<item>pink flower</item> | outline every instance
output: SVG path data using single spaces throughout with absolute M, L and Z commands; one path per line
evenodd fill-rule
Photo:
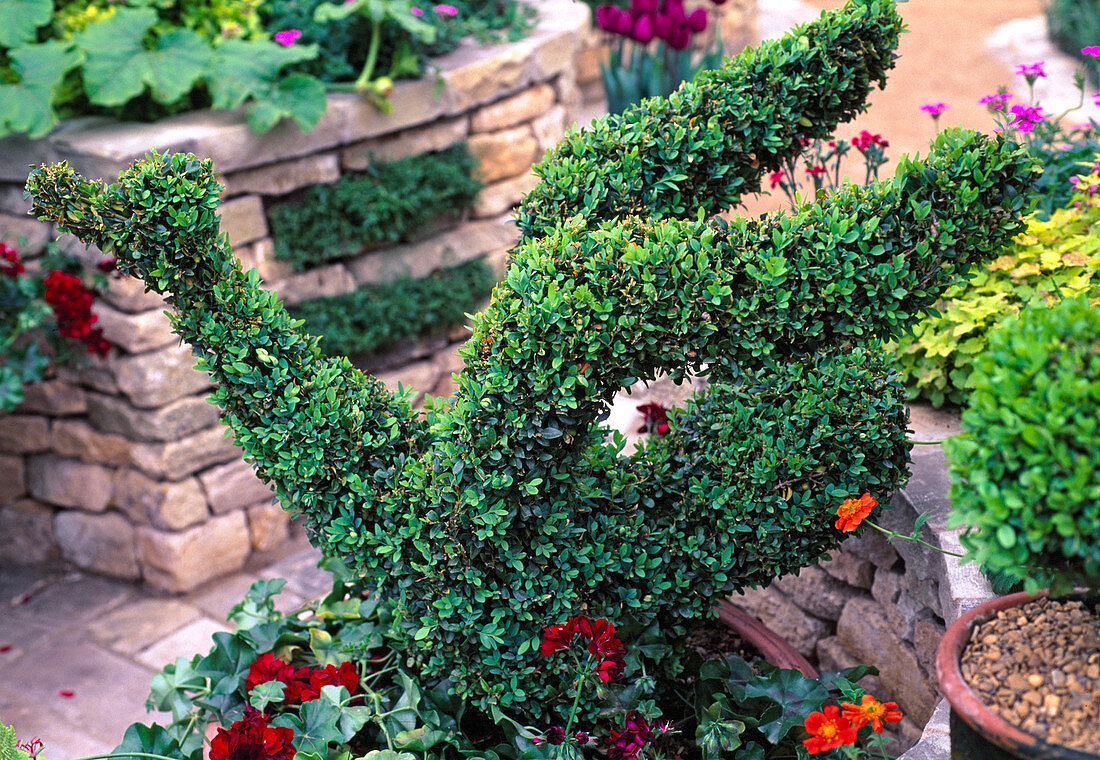
M 424 12 L 423 10 L 417 7 L 412 7 L 410 11 L 413 15 L 419 17 L 423 16 Z
M 770 187 L 773 189 L 782 184 L 784 179 L 784 175 L 782 171 L 770 172 L 768 176 Z
M 997 93 L 985 96 L 979 99 L 979 103 L 994 111 L 1001 111 L 1005 110 L 1007 101 L 1011 100 L 1013 96 L 1011 93 Z
M 1095 45 L 1082 48 L 1080 52 L 1085 55 L 1096 57 L 1100 57 L 1100 45 Z
M 1016 74 L 1024 77 L 1031 85 L 1038 78 L 1047 76 L 1044 69 L 1044 61 L 1039 61 L 1032 64 L 1022 64 L 1017 66 Z
M 826 173 L 826 167 L 823 165 L 817 165 L 815 166 L 811 166 L 806 168 L 806 174 L 811 176 L 822 175 Z
M 452 17 L 456 16 L 458 14 L 458 10 L 455 6 L 451 5 L 440 4 L 433 7 L 435 13 Z
M 293 29 L 278 32 L 273 35 L 273 40 L 284 46 L 293 46 L 302 35 L 301 30 Z
M 652 17 L 649 13 L 638 16 L 631 33 L 631 38 L 642 44 L 646 44 L 652 40 L 654 35 Z
M 1095 105 L 1100 106 L 1100 92 L 1093 94 L 1093 96 Z
M 1042 121 L 1046 118 L 1039 106 L 1026 106 L 1017 104 L 1011 107 L 1010 111 L 1014 116 L 1007 126 L 1018 130 L 1025 133 L 1031 131 L 1035 125 Z
M 852 145 L 861 152 L 865 153 L 873 146 L 882 148 L 889 147 L 888 141 L 882 138 L 881 134 L 873 134 L 866 130 L 862 130 L 859 135 L 852 138 Z
M 920 106 L 920 110 L 929 114 L 936 120 L 943 112 L 949 108 L 949 106 L 941 101 L 936 103 L 926 103 Z

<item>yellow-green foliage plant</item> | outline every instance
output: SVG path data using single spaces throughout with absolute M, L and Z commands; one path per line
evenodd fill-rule
M 1069 207 L 1057 210 L 1047 222 L 1030 216 L 1026 230 L 1015 238 L 1003 254 L 974 273 L 968 281 L 949 288 L 937 306 L 938 316 L 929 317 L 917 324 L 912 335 L 903 336 L 897 343 L 898 364 L 912 397 L 926 399 L 938 408 L 945 403 L 963 406 L 970 391 L 974 360 L 987 348 L 989 332 L 1010 317 L 1016 316 L 1024 305 L 1034 302 L 1055 303 L 1066 297 L 1086 296 L 1097 302 L 1100 296 L 1100 171 L 1078 179 L 1078 191 Z
M 65 164 L 40 167 L 27 182 L 36 213 L 118 258 L 120 267 L 169 299 L 174 328 L 192 347 L 218 387 L 212 397 L 261 478 L 272 483 L 282 504 L 306 517 L 313 539 L 326 553 L 345 558 L 397 606 L 397 628 L 409 660 L 429 682 L 445 679 L 453 694 L 530 719 L 544 718 L 571 699 L 568 665 L 538 655 L 540 632 L 578 612 L 615 620 L 624 632 L 647 631 L 647 673 L 675 671 L 678 635 L 711 615 L 717 599 L 813 563 L 843 538 L 833 525 L 840 500 L 867 491 L 885 497 L 908 478 L 909 449 L 904 391 L 880 343 L 908 328 L 975 264 L 990 261 L 1020 230 L 1034 171 L 1026 152 L 1005 138 L 945 130 L 926 159 L 900 160 L 895 178 L 868 188 L 849 187 L 792 214 L 726 222 L 719 216 L 810 139 L 824 137 L 861 110 L 873 85 L 883 85 L 903 25 L 892 1 L 855 1 L 702 75 L 676 92 L 571 134 L 536 168 L 540 181 L 515 214 L 523 236 L 488 308 L 475 318 L 454 397 L 420 414 L 344 360 L 324 358 L 252 272 L 244 273 L 218 229 L 219 186 L 211 163 L 188 155 L 150 156 L 109 185 L 79 177 Z M 640 379 L 705 371 L 710 387 L 671 422 L 671 432 L 630 457 L 605 441 L 604 417 L 613 394 Z

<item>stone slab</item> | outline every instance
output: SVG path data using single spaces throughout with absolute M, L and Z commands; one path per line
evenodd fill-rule
M 165 666 L 174 662 L 180 657 L 190 660 L 195 654 L 206 654 L 213 646 L 212 637 L 214 633 L 231 631 L 228 627 L 204 617 L 199 617 L 136 655 L 137 661 L 154 670 L 160 670 Z
M 15 455 L 0 455 L 0 499 L 0 504 L 6 504 L 26 494 L 27 490 L 24 457 Z
M 307 186 L 331 183 L 340 177 L 339 156 L 334 152 L 306 156 L 299 158 L 244 170 L 222 176 L 221 181 L 225 186 L 225 196 L 230 197 L 248 193 L 263 195 L 282 195 Z
M 126 395 L 134 406 L 142 408 L 161 407 L 178 399 L 208 389 L 211 384 L 208 374 L 195 369 L 196 361 L 188 345 L 177 345 L 146 353 L 112 358 L 110 364 L 117 382 L 117 388 Z
M 355 280 L 343 264 L 334 264 L 281 278 L 272 284 L 272 289 L 277 291 L 282 302 L 288 306 L 319 298 L 346 294 L 355 290 Z
M 201 586 L 182 598 L 187 605 L 197 608 L 214 620 L 222 621 L 228 619 L 229 611 L 244 598 L 253 583 L 259 580 L 257 575 L 245 572 L 235 574 Z M 276 609 L 286 612 L 302 606 L 305 602 L 301 597 L 284 589 L 274 598 Z
M 139 409 L 122 397 L 95 393 L 89 393 L 86 400 L 88 418 L 96 428 L 106 433 L 114 433 L 136 441 L 155 442 L 173 441 L 215 425 L 219 419 L 219 409 L 208 402 L 204 396 L 188 396 L 169 403 L 165 406 L 151 409 Z
M 173 333 L 168 319 L 162 310 L 157 309 L 135 313 L 129 313 L 115 308 L 100 298 L 93 305 L 93 311 L 98 317 L 98 326 L 102 327 L 106 339 L 114 346 L 130 354 L 140 353 L 157 349 L 179 342 L 180 338 Z
M 128 659 L 81 640 L 79 632 L 74 632 L 53 642 L 48 652 L 30 653 L 4 672 L 5 683 L 19 684 L 18 695 L 19 705 L 29 704 L 52 715 L 58 726 L 77 726 L 94 739 L 117 743 L 130 723 L 142 713 L 153 671 L 134 663 Z M 0 698 L 0 714 L 8 715 L 7 695 Z M 46 726 L 41 735 L 48 742 L 51 738 L 50 727 Z M 47 757 L 58 757 L 47 747 Z M 72 697 L 62 696 L 61 691 L 72 692 Z
M 467 222 L 455 229 L 429 239 L 407 244 L 392 246 L 369 253 L 351 262 L 347 268 L 359 285 L 387 283 L 406 277 L 417 279 L 427 276 L 439 269 L 454 266 L 486 255 L 494 250 L 506 250 L 518 240 L 518 232 L 514 226 L 496 219 Z
M 0 414 L 0 453 L 14 454 L 40 453 L 50 449 L 49 421 L 46 417 L 34 415 L 20 414 Z
M 246 511 L 251 542 L 253 550 L 260 552 L 269 551 L 287 540 L 289 536 L 289 514 L 277 503 L 268 500 L 263 502 L 249 506 Z
M 465 116 L 441 120 L 393 134 L 361 142 L 344 148 L 340 155 L 341 167 L 350 170 L 363 170 L 373 161 L 390 162 L 427 152 L 438 151 L 465 140 L 469 132 L 469 120 Z
M 67 507 L 73 507 L 92 512 L 102 512 L 110 501 L 112 471 L 104 466 L 84 463 L 51 455 L 38 455 L 27 458 L 26 484 L 29 491 L 37 500 L 50 504 Z
M 130 655 L 149 648 L 200 617 L 200 612 L 195 608 L 177 600 L 169 599 L 145 598 L 120 607 L 89 625 L 87 629 L 90 640 L 115 652 Z
M 237 511 L 213 518 L 198 526 L 179 532 L 166 532 L 143 526 L 137 529 L 139 559 L 147 582 L 156 587 L 173 592 L 186 592 L 216 577 L 237 571 L 242 567 L 250 551 L 250 541 L 244 512 Z
M 53 424 L 50 437 L 52 450 L 59 456 L 75 459 L 88 463 L 121 466 L 131 464 L 131 454 L 132 442 L 123 436 L 101 432 L 82 419 L 75 418 L 55 420 Z
M 132 458 L 135 465 L 150 477 L 157 479 L 181 480 L 208 467 L 242 457 L 242 452 L 227 436 L 229 430 L 219 425 L 173 441 L 162 443 L 145 443 L 135 444 L 132 450 Z
M 19 620 L 29 620 L 41 625 L 48 625 L 58 630 L 66 630 L 98 618 L 109 611 L 134 598 L 135 590 L 132 584 L 77 572 L 47 578 L 45 585 L 35 589 L 34 583 L 23 587 L 31 594 L 27 603 L 9 607 L 9 614 Z M 10 572 L 5 568 L 4 574 Z
M 134 528 L 124 517 L 115 512 L 92 514 L 66 509 L 57 514 L 54 521 L 54 531 L 64 558 L 81 568 L 112 577 L 137 580 L 140 576 L 134 545 Z
M 54 531 L 54 509 L 31 499 L 20 499 L 0 509 L 0 561 L 21 564 L 40 563 L 60 556 Z
M 321 556 L 317 549 L 311 547 L 266 568 L 259 573 L 261 578 L 285 578 L 287 582 L 284 590 L 306 600 L 316 600 L 328 594 L 332 587 L 332 575 L 318 567 Z
M 478 163 L 477 177 L 483 182 L 488 184 L 516 176 L 528 171 L 538 156 L 539 145 L 529 125 L 522 125 L 490 133 L 471 135 L 468 141 L 470 151 Z
M 208 517 L 207 501 L 197 479 L 192 477 L 179 481 L 156 481 L 131 468 L 119 469 L 114 479 L 111 504 L 125 513 L 133 524 L 149 524 L 161 530 L 180 530 L 203 521 Z
M 540 82 L 516 94 L 479 108 L 470 115 L 470 133 L 491 132 L 515 126 L 542 116 L 554 106 L 555 94 L 553 87 L 548 83 Z
M 110 278 L 106 291 L 102 298 L 121 311 L 130 313 L 141 312 L 156 309 L 164 310 L 168 307 L 162 295 L 147 290 L 145 282 L 135 277 L 124 276 Z
M 522 200 L 523 196 L 535 188 L 539 181 L 536 175 L 528 171 L 519 176 L 493 183 L 482 188 L 471 211 L 473 218 L 478 219 L 497 216 L 509 211 Z
M 46 381 L 25 386 L 24 391 L 24 399 L 18 409 L 22 412 L 45 414 L 52 416 L 64 416 L 84 413 L 87 407 L 84 389 L 60 379 L 51 379 Z
M 785 639 L 807 658 L 813 655 L 817 641 L 829 634 L 829 626 L 823 621 L 809 615 L 777 589 L 769 587 L 764 589 L 747 589 L 743 592 L 730 597 L 731 601 L 739 605 Z
M 247 195 L 232 199 L 221 204 L 218 211 L 221 217 L 220 230 L 225 233 L 230 246 L 235 247 L 267 236 L 268 232 L 267 223 L 262 200 L 259 195 Z
M 228 463 L 210 468 L 199 475 L 199 480 L 211 509 L 215 514 L 224 514 L 231 511 L 241 509 L 265 500 L 270 501 L 273 497 L 272 489 L 260 480 L 249 463 L 239 458 Z

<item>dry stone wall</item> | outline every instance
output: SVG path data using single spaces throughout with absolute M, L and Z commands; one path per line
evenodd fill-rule
M 528 39 L 487 47 L 470 42 L 436 61 L 442 88 L 431 78 L 395 86 L 392 115 L 383 114 L 354 94 L 334 94 L 320 125 L 305 135 L 289 122 L 262 136 L 251 132 L 240 113 L 198 112 L 150 125 L 119 124 L 102 119 L 75 119 L 39 142 L 12 137 L 0 142 L 0 239 L 25 242 L 24 253 L 57 236 L 53 226 L 30 218 L 22 191 L 29 165 L 63 159 L 88 176 L 111 179 L 150 149 L 191 152 L 213 159 L 226 187 L 221 208 L 222 228 L 246 268 L 253 267 L 288 305 L 406 276 L 421 277 L 441 268 L 481 257 L 503 272 L 506 252 L 518 237 L 508 211 L 535 183 L 530 168 L 562 137 L 580 102 L 573 62 L 577 39 L 588 29 L 587 6 L 567 0 L 540 2 L 540 22 Z M 180 592 L 241 567 L 253 552 L 269 551 L 287 537 L 288 518 L 223 431 L 216 408 L 205 402 L 210 380 L 170 330 L 163 300 L 132 279 L 114 279 L 95 309 L 106 336 L 117 348 L 107 360 L 90 359 L 85 368 L 58 371 L 48 382 L 29 388 L 25 404 L 0 420 L 0 561 L 33 562 L 60 557 L 88 570 Z M 265 210 L 269 199 L 363 168 L 372 156 L 389 161 L 467 141 L 479 165 L 484 189 L 460 224 L 410 243 L 375 249 L 344 261 L 299 272 L 275 258 Z M 395 387 L 398 380 L 424 394 L 445 395 L 451 391 L 451 373 L 461 368 L 455 350 L 466 333 L 458 329 L 434 340 L 408 344 L 364 366 Z

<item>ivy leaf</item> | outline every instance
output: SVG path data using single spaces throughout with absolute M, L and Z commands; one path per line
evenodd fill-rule
M 9 51 L 12 69 L 19 78 L 19 82 L 12 84 L 0 84 L 0 135 L 10 132 L 27 132 L 31 138 L 43 137 L 58 123 L 58 117 L 52 106 L 54 88 L 60 84 L 65 74 L 83 61 L 83 54 L 73 48 L 70 43 L 51 40 L 40 44 L 29 45 Z
M 49 23 L 53 15 L 53 0 L 0 0 L 0 48 L 15 48 L 25 43 L 35 41 L 37 28 Z
M 796 670 L 786 669 L 778 669 L 765 676 L 757 676 L 745 685 L 745 697 L 750 698 L 760 698 L 769 700 L 781 709 L 779 717 L 762 723 L 759 727 L 769 741 L 775 743 L 784 737 L 791 728 L 802 725 L 805 719 L 812 711 L 819 710 L 829 695 L 827 691 L 818 681 L 808 679 Z
M 262 712 L 266 710 L 267 705 L 273 703 L 277 704 L 283 702 L 285 698 L 286 684 L 278 680 L 274 680 L 259 684 L 251 690 L 249 697 L 249 705 Z
M 231 39 L 223 42 L 213 52 L 206 80 L 212 99 L 212 107 L 218 109 L 230 109 L 238 107 L 250 98 L 259 99 L 267 97 L 276 85 L 276 79 L 280 70 L 289 65 L 317 57 L 318 45 L 300 45 L 284 46 L 267 39 L 249 40 Z
M 82 70 L 86 93 L 92 103 L 100 105 L 120 105 L 142 94 L 148 86 L 155 101 L 170 104 L 192 90 L 195 84 L 206 72 L 211 56 L 211 48 L 195 31 L 180 28 L 156 35 L 150 46 L 145 39 L 158 18 L 152 8 L 119 8 L 113 16 L 90 26 L 75 37 L 76 43 L 88 56 Z
M 176 758 L 185 758 L 189 760 L 201 760 L 202 752 L 202 744 L 186 755 L 179 744 L 164 727 L 156 724 L 149 726 L 139 723 L 133 723 L 125 732 L 122 743 L 114 749 L 113 753 L 137 752 Z
M 229 612 L 227 619 L 235 624 L 238 632 L 250 629 L 272 620 L 276 616 L 274 597 L 282 591 L 286 583 L 286 579 L 278 578 L 263 580 L 258 580 L 251 585 L 243 600 L 232 607 Z
M 174 664 L 170 664 L 152 678 L 151 685 L 151 693 L 146 705 L 148 709 L 155 709 L 159 711 L 171 711 L 175 721 L 182 720 L 191 710 L 194 704 L 187 692 L 201 690 L 206 684 L 205 677 L 195 672 L 190 661 L 180 656 Z
M 247 120 L 254 131 L 260 134 L 268 132 L 285 117 L 292 118 L 304 132 L 310 130 L 319 122 L 327 107 L 324 88 L 316 78 L 302 73 L 293 73 L 278 82 L 266 97 L 257 99 L 249 105 L 246 114 Z
M 298 755 L 305 760 L 314 757 L 323 760 L 328 756 L 329 744 L 343 742 L 342 733 L 339 727 L 340 709 L 329 700 L 316 699 L 302 704 L 297 715 L 286 713 L 278 716 L 271 725 L 290 728 L 295 732 L 294 742 Z
M 320 666 L 335 665 L 340 665 L 341 661 L 338 655 L 340 648 L 340 644 L 334 640 L 332 635 L 326 631 L 318 628 L 311 628 L 309 632 L 310 642 L 310 648 Z

